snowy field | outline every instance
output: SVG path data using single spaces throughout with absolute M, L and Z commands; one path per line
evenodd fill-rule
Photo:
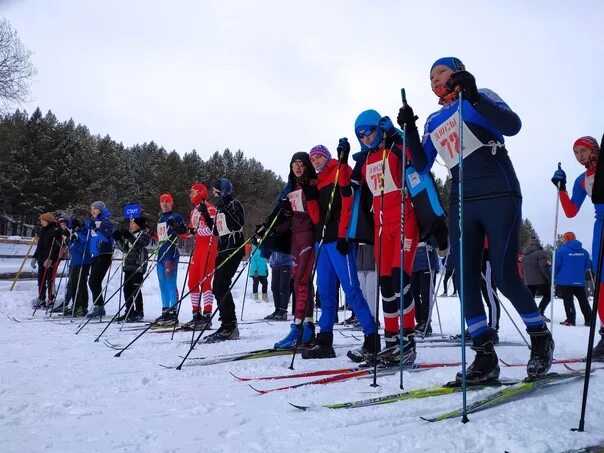
M 464 425 L 459 418 L 430 424 L 419 419 L 461 406 L 461 394 L 406 401 L 386 405 L 346 410 L 317 409 L 320 404 L 347 401 L 400 392 L 398 375 L 378 378 L 379 388 L 371 388 L 369 378 L 258 395 L 244 382 L 237 381 L 228 371 L 243 376 L 288 374 L 289 356 L 205 366 L 186 366 L 180 371 L 162 368 L 159 364 L 176 365 L 187 351 L 191 333 L 177 332 L 172 342 L 169 334 L 147 333 L 119 358 L 102 342 L 93 342 L 107 324 L 91 323 L 79 335 L 74 335 L 78 321 L 49 321 L 41 311 L 32 319 L 31 300 L 36 296 L 35 281 L 22 281 L 9 293 L 10 281 L 0 281 L 0 348 L 2 352 L 2 370 L 0 374 L 0 452 L 291 452 L 561 452 L 569 449 L 604 443 L 604 370 L 592 374 L 584 434 L 570 431 L 579 424 L 583 380 L 577 380 L 539 391 L 522 399 L 470 415 L 470 422 Z M 288 332 L 288 322 L 240 324 L 241 339 L 216 345 L 198 345 L 190 357 L 208 357 L 269 347 Z M 564 317 L 561 300 L 555 300 L 554 334 L 557 346 L 556 358 L 584 357 L 589 328 L 559 326 Z M 347 331 L 335 334 L 337 359 L 307 361 L 297 357 L 295 364 L 296 372 L 354 366 L 346 357 L 347 347 L 359 347 L 361 335 L 356 339 Z M 405 390 L 440 384 L 453 379 L 458 367 L 403 374 Z M 418 345 L 418 362 L 448 362 L 460 360 L 460 347 Z M 459 332 L 458 299 L 438 298 L 444 334 Z M 146 320 L 151 320 L 161 313 L 157 278 L 153 272 L 143 287 Z M 243 319 L 247 321 L 261 319 L 272 311 L 272 304 L 252 301 L 250 280 Z M 526 346 L 499 346 L 499 357 L 510 362 L 526 362 L 530 353 Z M 136 334 L 112 325 L 103 337 L 113 343 L 125 346 Z M 502 314 L 500 336 L 502 341 L 523 342 L 507 316 Z M 303 379 L 251 382 L 263 389 L 304 381 Z M 524 369 L 502 366 L 501 378 L 524 378 Z M 234 291 L 239 318 L 244 296 L 244 277 L 240 279 Z M 468 403 L 495 390 L 488 390 L 468 392 Z M 186 298 L 180 322 L 190 320 L 190 303 Z M 288 402 L 316 406 L 306 413 L 290 406 Z M 118 297 L 108 303 L 108 313 L 116 313 Z M 110 294 L 119 286 L 119 274 L 110 282 Z M 187 266 L 180 265 L 179 289 Z M 566 371 L 561 365 L 554 365 L 552 371 Z M 440 332 L 434 315 L 435 335 Z M 468 348 L 468 361 L 474 355 Z M 521 322 L 513 312 L 514 322 Z M 511 304 L 504 303 L 511 313 Z

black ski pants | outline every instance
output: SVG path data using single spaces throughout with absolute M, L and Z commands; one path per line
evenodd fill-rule
M 92 293 L 93 300 L 93 304 L 99 306 L 104 306 L 104 301 L 102 292 L 103 280 L 111 265 L 112 259 L 112 254 L 101 254 L 92 258 L 91 265 L 90 275 L 88 283 L 90 289 Z
M 567 320 L 573 323 L 576 323 L 576 311 L 574 303 L 574 297 L 576 297 L 578 301 L 586 324 L 590 324 L 592 314 L 584 286 L 571 286 L 559 285 L 559 290 L 564 304 Z
M 235 310 L 235 306 L 230 287 L 244 254 L 242 248 L 242 252 L 236 254 L 227 260 L 233 250 L 222 252 L 218 252 L 216 260 L 216 270 L 213 281 L 212 291 L 217 301 L 217 307 L 219 311 L 222 326 L 229 327 L 236 324 L 237 320 Z

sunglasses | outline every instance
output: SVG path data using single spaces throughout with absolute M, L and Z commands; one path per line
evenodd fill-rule
M 359 139 L 370 136 L 371 135 L 375 132 L 377 128 L 375 127 L 371 127 L 364 130 L 357 131 L 356 134 Z

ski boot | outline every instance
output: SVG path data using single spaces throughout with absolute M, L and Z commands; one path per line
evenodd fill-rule
M 66 301 L 61 301 L 60 303 L 56 304 L 52 310 L 52 313 L 62 313 L 66 310 L 63 309 L 66 307 L 65 302 Z
M 378 354 L 378 360 L 383 366 L 388 367 L 399 366 L 401 358 L 400 345 L 400 339 L 399 334 L 394 334 L 386 332 L 385 337 L 385 349 Z M 410 329 L 404 329 L 403 334 L 403 351 L 402 355 L 403 365 L 411 365 L 415 362 L 416 356 L 416 344 L 414 338 L 414 330 Z
M 347 352 L 347 357 L 351 359 L 354 363 L 359 363 L 367 361 L 372 361 L 376 352 L 380 353 L 381 346 L 380 341 L 379 334 L 375 333 L 371 333 L 373 334 L 366 335 L 362 347 Z
M 278 309 L 274 314 L 272 318 L 270 319 L 277 321 L 287 321 L 288 319 L 288 317 L 287 310 Z
M 345 325 L 360 326 L 360 325 L 354 313 L 352 313 L 352 314 L 349 318 L 345 319 L 344 323 L 343 324 Z
M 129 313 L 127 308 L 126 311 L 123 315 L 121 315 L 115 319 L 116 322 L 121 323 L 126 321 Z
M 316 339 L 315 332 L 315 324 L 311 321 L 305 321 L 303 324 L 303 329 L 302 346 L 307 347 L 312 346 Z
M 595 361 L 604 361 L 604 326 L 600 328 L 599 333 L 601 336 L 600 340 L 597 344 L 593 349 L 592 354 L 592 359 Z
M 90 319 L 99 318 L 99 319 L 106 315 L 105 311 L 104 306 L 100 305 L 93 305 L 93 307 L 91 311 L 85 316 Z
M 531 353 L 530 358 L 527 364 L 527 374 L 529 378 L 537 378 L 546 374 L 552 366 L 553 355 L 555 344 L 550 332 L 545 326 L 543 328 L 537 331 L 531 331 L 527 330 L 530 336 L 531 342 Z
M 152 322 L 155 324 L 161 322 L 166 316 L 168 309 L 164 308 L 162 308 L 162 314 Z
M 286 337 L 279 341 L 274 344 L 274 349 L 293 349 L 296 344 L 301 333 L 302 324 L 296 324 L 292 323 L 290 326 L 290 332 L 286 336 Z
M 74 317 L 79 318 L 87 316 L 88 311 L 87 307 L 79 306 L 77 306 L 74 311 Z
M 267 293 L 262 293 L 262 301 L 263 301 L 268 303 L 269 301 L 269 297 Z
M 303 359 L 314 359 L 335 358 L 336 356 L 335 352 L 333 348 L 333 332 L 326 333 L 320 332 L 316 337 L 317 344 L 313 347 L 309 349 L 303 350 L 301 355 Z
M 177 316 L 176 309 L 172 308 L 165 311 L 162 315 L 162 319 L 156 320 L 155 326 L 166 327 L 171 327 L 180 325 Z
M 253 300 L 257 301 L 255 302 L 260 302 L 259 296 L 258 293 L 253 293 Z
M 470 366 L 466 369 L 466 383 L 471 385 L 486 382 L 495 381 L 499 378 L 500 372 L 500 368 L 498 362 L 498 358 L 495 351 L 494 346 L 491 340 L 481 340 L 477 339 L 471 347 L 476 353 L 474 360 Z M 458 371 L 455 382 L 458 384 L 462 384 L 462 373 Z
M 500 341 L 498 334 L 498 331 L 494 329 L 490 329 L 489 333 L 489 337 L 494 346 L 495 345 L 499 344 L 499 340 Z
M 128 323 L 132 323 L 141 322 L 144 320 L 144 312 L 135 310 L 132 310 L 129 315 L 124 322 Z
M 274 320 L 279 310 L 278 309 L 274 309 L 276 310 L 272 313 L 264 317 L 265 320 Z
M 201 312 L 197 311 L 198 312 L 193 312 L 191 321 L 188 322 L 182 325 L 181 328 L 183 330 L 198 330 L 198 326 L 197 328 L 198 323 L 202 320 L 202 316 Z
M 236 322 L 228 324 L 223 324 L 219 327 L 217 331 L 206 337 L 204 341 L 206 343 L 215 343 L 230 340 L 235 340 L 239 338 L 239 331 Z

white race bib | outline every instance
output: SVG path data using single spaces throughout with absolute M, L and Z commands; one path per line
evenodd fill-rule
M 459 130 L 459 113 L 457 110 L 451 117 L 444 122 L 436 129 L 430 133 L 430 137 L 435 148 L 449 170 L 459 164 L 460 143 Z M 463 145 L 464 159 L 484 145 L 471 131 L 464 121 L 463 128 Z
M 288 194 L 287 197 L 290 202 L 293 211 L 296 212 L 305 212 L 302 199 L 302 191 L 303 190 L 300 189 L 293 191 Z
M 160 242 L 168 239 L 167 227 L 167 223 L 165 222 L 161 222 L 157 224 L 157 233 L 158 239 Z
M 220 237 L 232 233 L 229 229 L 226 222 L 226 218 L 224 213 L 221 212 L 217 214 L 216 219 L 216 227 Z
M 593 188 L 595 177 L 595 173 L 591 175 L 585 175 L 585 188 L 586 192 L 591 199 Z
M 398 190 L 392 176 L 387 160 L 383 163 L 381 159 L 379 161 L 366 165 L 366 181 L 374 197 L 381 195 L 381 188 L 382 172 L 383 166 L 387 168 L 384 177 L 384 194 Z

